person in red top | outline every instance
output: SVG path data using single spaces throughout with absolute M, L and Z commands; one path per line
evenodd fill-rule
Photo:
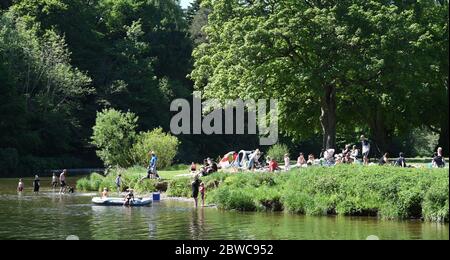
M 274 171 L 279 170 L 278 163 L 274 160 L 276 159 L 271 159 L 269 163 L 269 172 L 276 172 Z

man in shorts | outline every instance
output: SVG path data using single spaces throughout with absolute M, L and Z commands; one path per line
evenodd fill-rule
M 60 189 L 60 194 L 64 194 L 66 190 L 67 185 L 66 182 L 66 175 L 67 171 L 65 168 L 62 173 L 60 175 L 59 179 L 61 188 Z

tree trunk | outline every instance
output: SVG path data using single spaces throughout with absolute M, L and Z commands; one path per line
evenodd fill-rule
M 379 107 L 377 107 L 376 110 L 376 114 L 373 120 L 372 129 L 373 138 L 374 142 L 372 146 L 372 151 L 371 153 L 377 157 L 381 157 L 384 153 L 388 152 L 389 137 L 388 132 L 384 123 L 383 113 Z
M 442 147 L 444 156 L 449 156 L 449 134 L 448 117 L 446 117 L 446 118 L 442 120 L 440 134 L 438 143 L 438 147 Z
M 449 120 L 448 122 L 449 116 L 449 106 L 448 101 L 450 96 L 448 90 L 448 83 L 447 81 L 446 86 L 447 102 L 444 102 L 447 104 L 443 106 L 445 110 L 442 116 L 440 134 L 438 144 L 438 146 L 443 148 L 444 157 L 445 156 L 449 156 L 450 153 L 449 148 L 450 150 L 449 143 Z
M 335 149 L 336 143 L 336 91 L 334 86 L 330 85 L 325 87 L 325 92 L 321 99 L 321 113 L 320 120 L 322 128 L 323 134 L 323 149 Z

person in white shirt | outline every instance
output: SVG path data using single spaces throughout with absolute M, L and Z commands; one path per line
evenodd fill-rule
M 360 139 L 362 144 L 362 153 L 364 164 L 367 165 L 369 164 L 369 158 L 370 148 L 370 144 L 368 140 L 366 139 L 364 135 L 361 135 Z
M 289 154 L 285 154 L 284 156 L 285 170 L 285 171 L 289 171 L 290 169 L 290 161 Z

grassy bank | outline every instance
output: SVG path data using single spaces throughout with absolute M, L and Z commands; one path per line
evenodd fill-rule
M 161 190 L 166 192 L 169 181 L 179 178 L 177 175 L 187 174 L 187 166 L 175 166 L 164 171 L 157 171 L 161 178 L 161 180 L 147 179 L 144 181 L 140 182 L 142 177 L 146 176 L 147 169 L 143 167 L 136 167 L 125 169 L 115 168 L 117 169 L 111 169 L 106 177 L 100 174 L 93 173 L 89 176 L 81 179 L 77 181 L 77 190 L 84 191 L 100 191 L 105 187 L 112 191 L 116 191 L 115 179 L 119 173 L 122 174 L 123 189 L 130 188 L 134 189 L 139 193 L 144 193 L 157 191 Z
M 388 219 L 400 219 L 421 218 L 428 221 L 449 222 L 449 174 L 448 169 L 422 169 L 372 166 L 370 167 L 341 165 L 343 166 L 329 168 L 315 167 L 297 170 L 286 173 L 271 174 L 267 173 L 250 173 L 234 174 L 218 173 L 201 179 L 207 186 L 207 199 L 208 203 L 216 204 L 220 209 L 247 211 L 284 211 L 301 214 L 314 215 L 336 214 L 354 216 L 376 216 Z M 175 178 L 178 174 L 166 173 L 173 178 L 167 178 L 167 196 L 189 197 L 191 193 L 190 178 Z M 135 169 L 128 170 L 124 178 L 139 191 L 153 191 L 157 185 L 155 181 L 148 181 L 141 183 L 137 183 Z M 97 181 L 98 176 L 92 175 L 89 181 L 94 189 L 114 181 L 110 176 Z M 78 184 L 80 188 L 85 186 L 82 179 Z M 100 186 L 96 184 L 101 181 Z

